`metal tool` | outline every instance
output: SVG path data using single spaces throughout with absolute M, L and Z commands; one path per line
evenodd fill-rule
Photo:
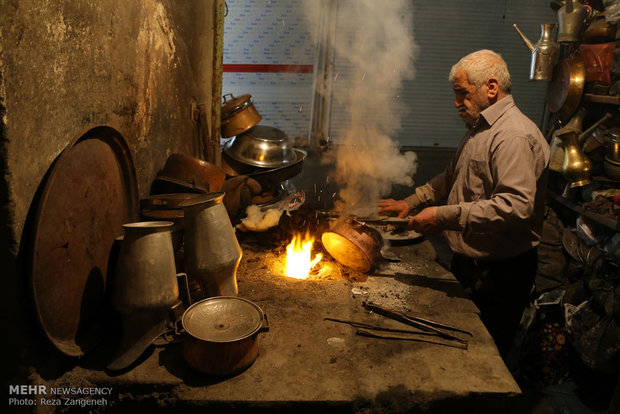
M 362 305 L 365 309 L 406 324 L 426 331 L 433 332 L 439 336 L 459 342 L 464 343 L 467 342 L 451 334 L 442 331 L 439 329 L 444 329 L 461 333 L 473 336 L 470 332 L 454 327 L 429 320 L 409 315 L 368 302 L 363 302 Z
M 459 340 L 455 343 L 437 342 L 430 337 L 436 337 L 452 341 L 455 339 L 443 337 L 434 332 L 424 331 L 414 331 L 388 328 L 366 324 L 361 322 L 342 320 L 334 318 L 324 318 L 324 320 L 346 324 L 359 329 L 356 330 L 356 334 L 364 336 L 384 339 L 405 340 L 429 343 L 454 347 L 461 349 L 467 349 L 467 341 Z M 418 335 L 424 337 L 422 338 L 413 336 L 411 335 Z

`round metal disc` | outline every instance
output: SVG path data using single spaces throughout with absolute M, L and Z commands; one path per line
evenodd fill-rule
M 257 332 L 262 324 L 263 312 L 256 304 L 241 298 L 229 296 L 220 296 L 206 299 L 196 303 L 188 308 L 182 318 L 183 327 L 189 334 L 199 339 L 212 342 L 231 342 L 246 338 Z
M 122 224 L 138 220 L 138 198 L 135 172 L 129 150 L 122 136 L 110 127 L 100 126 L 87 131 L 64 150 L 53 164 L 44 181 L 34 223 L 31 282 L 36 309 L 40 323 L 49 340 L 62 352 L 70 356 L 81 356 L 93 348 L 103 339 L 102 314 L 108 275 L 108 264 L 115 239 L 124 234 Z

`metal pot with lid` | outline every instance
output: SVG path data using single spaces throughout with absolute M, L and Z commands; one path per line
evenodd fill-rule
M 233 375 L 241 372 L 248 368 L 257 359 L 259 352 L 258 334 L 269 330 L 268 320 L 266 315 L 259 306 L 248 300 L 242 298 L 229 296 L 221 296 L 206 299 L 192 305 L 184 313 L 182 319 L 182 325 L 188 336 L 185 340 L 183 353 L 186 361 L 193 368 L 204 373 L 214 375 Z
M 221 133 L 222 137 L 227 138 L 235 136 L 247 131 L 259 123 L 262 119 L 262 117 L 255 107 L 251 99 L 251 95 L 247 94 L 236 97 L 231 94 L 224 94 L 221 110 Z M 226 96 L 230 96 L 229 100 Z

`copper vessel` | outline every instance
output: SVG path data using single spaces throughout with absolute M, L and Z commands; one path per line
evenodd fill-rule
M 368 272 L 372 267 L 375 259 L 379 254 L 383 241 L 380 233 L 376 230 L 364 224 L 352 219 L 347 219 L 337 223 L 328 231 L 323 234 L 321 239 L 324 247 L 332 257 L 342 264 L 360 272 Z

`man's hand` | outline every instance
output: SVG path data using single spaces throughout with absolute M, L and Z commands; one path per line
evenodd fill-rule
M 419 233 L 426 235 L 431 235 L 439 231 L 436 214 L 438 207 L 429 207 L 424 209 L 418 214 L 412 217 L 409 221 L 408 228 L 414 230 Z
M 405 200 L 384 199 L 379 201 L 378 205 L 380 208 L 378 212 L 380 213 L 389 212 L 397 212 L 397 217 L 402 218 L 407 217 L 411 209 Z

